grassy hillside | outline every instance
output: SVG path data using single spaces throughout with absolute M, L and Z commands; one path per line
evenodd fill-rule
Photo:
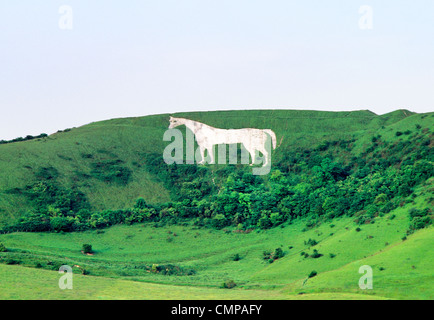
M 41 172 L 44 168 L 52 168 L 56 171 L 58 184 L 66 188 L 75 188 L 86 195 L 91 207 L 96 210 L 119 209 L 131 206 L 136 198 L 142 197 L 151 203 L 160 203 L 170 200 L 170 194 L 165 185 L 151 174 L 146 166 L 146 156 L 150 154 L 162 155 L 164 148 L 168 143 L 161 139 L 168 126 L 168 115 L 157 115 L 138 118 L 116 119 L 94 123 L 78 128 L 63 131 L 44 138 L 6 144 L 0 144 L 0 218 L 0 224 L 10 223 L 32 208 L 24 191 L 40 180 Z M 174 115 L 185 117 L 223 128 L 239 128 L 246 127 L 271 128 L 276 132 L 279 147 L 275 152 L 275 160 L 288 150 L 296 148 L 317 146 L 324 141 L 346 139 L 355 139 L 354 152 L 361 152 L 371 139 L 373 134 L 380 134 L 392 141 L 396 140 L 395 131 L 415 130 L 415 125 L 420 125 L 422 129 L 431 129 L 433 122 L 433 114 L 416 114 L 403 110 L 380 116 L 376 115 L 369 111 L 343 112 L 330 112 L 279 110 L 256 110 L 252 111 L 234 111 L 183 113 Z M 92 171 L 98 163 L 113 164 L 130 172 L 127 182 L 113 180 L 108 182 L 101 179 Z M 410 139 L 410 135 L 404 135 L 403 139 Z
M 434 275 L 430 267 L 432 263 L 434 190 L 433 113 L 417 114 L 402 110 L 379 116 L 369 111 L 335 112 L 280 110 L 254 110 L 186 113 L 173 115 L 199 121 L 219 128 L 239 128 L 250 127 L 272 129 L 276 134 L 278 147 L 273 152 L 271 173 L 266 176 L 253 176 L 249 165 L 166 165 L 161 158 L 168 143 L 163 141 L 163 135 L 168 126 L 169 115 L 106 120 L 52 134 L 0 143 L 0 299 L 52 297 L 63 299 L 74 299 L 70 294 L 57 288 L 58 270 L 62 264 L 73 265 L 77 282 L 75 298 L 214 299 L 406 299 L 433 299 Z M 358 286 L 359 266 L 370 265 L 374 273 L 374 290 L 361 290 Z M 25 279 L 21 288 L 14 286 L 22 273 L 38 280 L 37 290 Z M 83 244 L 92 244 L 94 255 L 86 255 L 81 252 Z

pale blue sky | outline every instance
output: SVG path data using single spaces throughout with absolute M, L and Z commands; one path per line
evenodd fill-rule
M 44 132 L 49 134 L 62 129 L 111 118 L 183 111 L 263 108 L 331 110 L 369 109 L 379 114 L 402 108 L 418 112 L 434 111 L 434 1 L 430 0 L 327 0 L 269 0 L 265 1 L 245 0 L 158 0 L 148 1 L 68 0 L 20 1 L 0 0 L 0 140 Z M 359 29 L 359 7 L 369 5 L 373 10 L 373 30 Z M 73 30 L 59 29 L 59 8 L 62 4 L 72 7 Z

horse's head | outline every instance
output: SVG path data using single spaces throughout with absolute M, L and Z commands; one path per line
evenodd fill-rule
M 169 128 L 170 129 L 172 129 L 183 124 L 184 124 L 181 120 L 183 119 L 178 118 L 170 117 L 169 123 L 170 121 Z

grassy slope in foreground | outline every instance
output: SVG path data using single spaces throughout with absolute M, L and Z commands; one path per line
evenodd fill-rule
M 302 232 L 305 223 L 300 219 L 293 224 L 259 233 L 237 234 L 189 227 L 171 226 L 156 229 L 146 225 L 122 226 L 113 227 L 100 234 L 95 231 L 69 234 L 19 233 L 0 236 L 0 240 L 10 251 L 0 255 L 22 261 L 23 266 L 34 266 L 38 261 L 45 266 L 50 261 L 82 265 L 97 277 L 76 275 L 82 283 L 75 297 L 62 292 L 58 298 L 116 298 L 194 299 L 198 298 L 217 299 L 233 299 L 340 298 L 344 299 L 359 298 L 366 294 L 370 298 L 393 298 L 430 299 L 434 296 L 432 265 L 433 228 L 419 231 L 405 241 L 401 240 L 408 227 L 408 209 L 423 206 L 423 197 L 419 197 L 417 202 L 395 210 L 386 216 L 377 218 L 376 223 L 362 226 L 360 232 L 355 231 L 357 226 L 348 218 L 333 221 L 334 227 L 329 223 L 325 223 L 317 228 Z M 31 279 L 26 278 L 26 273 L 56 280 L 60 276 L 54 272 L 0 265 L 1 293 L 6 298 L 36 298 L 41 291 L 50 296 L 59 291 L 55 281 L 31 290 Z M 163 276 L 140 271 L 140 266 L 153 263 L 170 263 L 193 268 L 198 272 L 193 276 Z M 371 265 L 374 270 L 374 291 L 365 291 L 358 289 L 359 269 L 363 265 Z M 271 264 L 262 261 L 262 251 L 271 250 L 282 245 L 287 256 Z M 323 256 L 317 259 L 300 257 L 300 252 L 313 252 L 304 242 L 311 237 L 321 242 L 315 247 Z M 85 256 L 80 253 L 82 243 L 92 243 L 97 253 L 93 256 Z M 238 285 L 237 289 L 227 290 L 219 289 L 220 284 L 227 279 L 234 279 Z M 319 275 L 305 282 L 308 274 L 315 269 Z M 19 290 L 13 284 L 21 281 L 30 282 Z M 243 258 L 236 262 L 230 258 L 237 252 Z M 110 291 L 110 286 L 122 288 L 122 292 Z M 148 293 L 139 292 L 149 287 Z M 169 236 L 175 240 L 166 241 Z M 331 259 L 330 253 L 337 255 Z M 294 247 L 288 250 L 288 244 Z
M 58 283 L 60 276 L 57 272 L 16 266 L 0 265 L 0 299 L 153 299 L 211 299 L 226 300 L 235 299 L 239 300 L 296 299 L 381 299 L 387 297 L 409 299 L 433 299 L 432 287 L 433 277 L 428 272 L 433 261 L 420 256 L 420 247 L 429 250 L 432 246 L 433 228 L 416 233 L 408 240 L 382 252 L 362 260 L 351 263 L 343 268 L 319 275 L 309 280 L 305 287 L 302 295 L 296 293 L 289 287 L 285 290 L 234 289 L 229 290 L 205 287 L 179 286 L 156 284 L 100 277 L 74 275 L 74 290 L 59 290 Z M 374 274 L 374 289 L 370 291 L 364 291 L 355 288 L 359 277 L 355 271 L 361 265 L 366 264 L 376 267 L 380 265 L 387 267 L 383 273 L 375 269 Z M 408 267 L 413 263 L 423 270 L 421 276 L 416 269 L 409 273 Z M 414 296 L 414 292 L 419 292 L 418 297 Z
M 230 290 L 211 288 L 178 286 L 146 283 L 124 280 L 90 276 L 74 275 L 73 290 L 62 290 L 58 288 L 58 282 L 61 276 L 57 272 L 16 266 L 0 265 L 0 275 L 9 275 L 0 282 L 0 299 L 7 300 L 38 300 L 42 299 L 57 300 L 93 300 L 97 299 L 110 300 L 119 300 L 123 299 L 134 300 L 258 300 L 274 300 L 307 299 L 311 300 L 320 299 L 329 299 L 333 300 L 340 299 L 378 299 L 380 298 L 358 294 L 335 293 L 323 294 L 309 294 L 302 296 L 289 295 L 279 291 L 234 289 Z

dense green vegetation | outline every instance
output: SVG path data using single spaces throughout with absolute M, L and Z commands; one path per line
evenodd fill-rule
M 415 114 L 400 110 L 380 117 L 367 111 L 341 113 L 301 111 L 241 111 L 179 114 L 218 127 L 246 127 L 273 128 L 278 138 L 278 147 L 273 154 L 271 174 L 264 176 L 253 176 L 249 165 L 168 165 L 161 159 L 166 143 L 161 140 L 168 124 L 166 115 L 105 121 L 26 141 L 13 141 L 0 146 L 0 170 L 9 174 L 0 176 L 0 241 L 0 262 L 13 266 L 20 265 L 55 271 L 63 264 L 77 265 L 76 273 L 140 281 L 212 287 L 234 290 L 271 287 L 288 290 L 293 294 L 303 293 L 311 282 L 323 279 L 323 273 L 341 268 L 350 263 L 377 254 L 390 245 L 407 246 L 427 230 L 432 233 L 434 198 L 432 183 L 434 174 L 433 132 L 434 114 Z M 386 289 L 384 296 L 401 297 Z M 429 272 L 418 279 L 431 276 Z M 310 293 L 321 292 L 319 287 Z M 346 289 L 341 292 L 358 292 Z
M 251 175 L 249 167 L 224 166 L 220 168 L 165 164 L 160 154 L 148 154 L 146 165 L 149 172 L 154 173 L 171 193 L 174 201 L 149 206 L 144 198 L 139 198 L 133 208 L 114 210 L 92 211 L 85 195 L 74 186 L 67 190 L 58 183 L 59 173 L 54 167 L 40 168 L 35 175 L 38 181 L 22 190 L 12 190 L 27 196 L 34 209 L 24 214 L 16 224 L 4 228 L 4 232 L 19 231 L 81 231 L 92 228 L 101 228 L 121 223 L 133 223 L 150 221 L 162 224 L 181 222 L 186 219 L 194 219 L 196 225 L 213 227 L 219 229 L 229 226 L 234 226 L 241 230 L 268 229 L 299 217 L 306 217 L 308 221 L 306 227 L 311 228 L 321 222 L 345 215 L 354 217 L 358 224 L 372 223 L 378 215 L 387 213 L 402 204 L 418 185 L 434 175 L 434 150 L 428 147 L 431 137 L 419 132 L 413 136 L 412 142 L 399 140 L 394 143 L 387 142 L 378 135 L 372 137 L 370 146 L 359 156 L 350 156 L 355 140 L 327 141 L 313 148 L 299 148 L 280 155 L 274 165 L 272 173 L 266 177 Z M 110 184 L 127 185 L 131 177 L 131 170 L 123 165 L 121 159 L 91 162 L 90 176 Z M 409 231 L 419 229 L 432 223 L 431 210 L 428 206 L 422 213 L 413 214 L 413 221 Z

